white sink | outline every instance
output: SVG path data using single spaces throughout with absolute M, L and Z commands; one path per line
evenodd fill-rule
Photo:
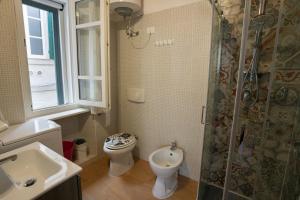
M 3 194 L 11 189 L 12 189 L 13 185 L 13 183 L 2 169 L 0 167 L 0 198 L 2 193 Z
M 0 155 L 0 199 L 25 199 L 31 199 L 36 198 L 68 179 L 82 171 L 80 167 L 64 158 L 39 142 L 36 142 L 31 144 L 14 150 Z M 8 159 L 1 163 L 2 160 L 7 158 L 14 158 L 12 159 Z

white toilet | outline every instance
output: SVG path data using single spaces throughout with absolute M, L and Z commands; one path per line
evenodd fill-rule
M 167 146 L 154 151 L 149 157 L 149 159 L 150 165 L 154 173 L 156 174 L 157 178 L 154 186 L 152 192 L 155 197 L 159 199 L 164 199 L 170 197 L 176 190 L 177 186 L 177 182 L 178 170 L 180 166 L 183 161 L 183 150 L 174 146 Z
M 133 167 L 134 163 L 132 152 L 137 142 L 136 137 L 128 133 L 118 133 L 120 134 L 115 134 L 107 138 L 106 138 L 103 149 L 105 153 L 107 153 L 110 158 L 110 165 L 109 174 L 113 176 L 119 176 L 123 174 Z

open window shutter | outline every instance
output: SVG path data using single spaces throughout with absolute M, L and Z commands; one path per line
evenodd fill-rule
M 49 58 L 53 60 L 55 59 L 55 53 L 54 49 L 55 47 L 54 42 L 54 38 L 53 21 L 53 13 L 49 12 L 47 14 L 48 22 L 47 27 L 48 25 L 48 33 L 49 49 Z
M 75 80 L 75 98 L 78 104 L 104 108 L 108 108 L 108 79 L 108 38 L 108 21 L 106 16 L 108 13 L 108 5 L 106 0 L 75 0 L 73 3 L 74 16 L 73 41 L 74 46 L 73 47 L 75 63 L 74 63 L 77 67 L 74 74 Z

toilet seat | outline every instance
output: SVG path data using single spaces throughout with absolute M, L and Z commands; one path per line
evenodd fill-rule
M 119 176 L 125 173 L 134 166 L 134 162 L 132 154 L 132 151 L 135 147 L 137 140 L 135 136 L 127 133 L 122 133 L 112 135 L 109 137 L 107 137 L 104 143 L 103 150 L 109 156 L 110 160 L 109 174 L 113 176 Z
M 119 134 L 115 134 L 106 138 L 104 145 L 105 148 L 112 150 L 116 150 L 123 149 L 132 145 L 136 143 L 136 137 L 128 133 L 117 133 Z

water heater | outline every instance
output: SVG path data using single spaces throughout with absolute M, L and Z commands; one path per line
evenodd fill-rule
M 128 17 L 133 15 L 133 14 L 138 12 L 141 11 L 142 7 L 142 0 L 111 0 L 110 2 L 110 6 L 111 10 L 124 17 Z

